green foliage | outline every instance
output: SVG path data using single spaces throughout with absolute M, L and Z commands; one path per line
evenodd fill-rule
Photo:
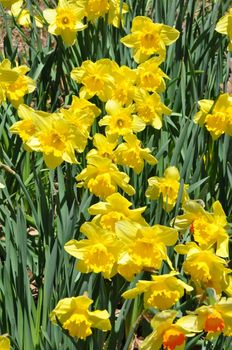
M 65 164 L 52 171 L 45 168 L 40 155 L 25 152 L 18 137 L 9 133 L 9 127 L 18 119 L 16 110 L 9 106 L 3 106 L 1 110 L 0 137 L 1 181 L 7 186 L 0 193 L 0 326 L 1 334 L 9 332 L 14 350 L 38 350 L 79 349 L 87 350 L 116 349 L 125 350 L 130 349 L 141 320 L 141 299 L 122 301 L 121 294 L 130 285 L 117 275 L 110 282 L 97 275 L 84 275 L 75 270 L 75 261 L 62 249 L 69 239 L 80 237 L 79 228 L 89 217 L 87 208 L 97 200 L 88 191 L 76 188 L 74 176 L 86 165 L 84 161 L 75 167 Z M 162 208 L 162 201 L 148 201 L 145 197 L 148 177 L 157 174 L 161 176 L 168 165 L 176 165 L 180 170 L 182 182 L 189 184 L 189 197 L 202 199 L 208 209 L 218 198 L 229 218 L 232 212 L 232 139 L 226 135 L 212 142 L 208 133 L 192 122 L 197 109 L 197 101 L 204 98 L 215 99 L 219 93 L 226 90 L 229 72 L 226 40 L 214 30 L 216 23 L 229 7 L 232 1 L 156 0 L 127 0 L 131 10 L 126 17 L 125 28 L 116 29 L 107 25 L 103 19 L 89 25 L 85 31 L 78 33 L 78 42 L 72 47 L 66 49 L 60 38 L 54 37 L 37 28 L 33 19 L 35 14 L 41 14 L 43 6 L 54 6 L 55 2 L 47 1 L 42 2 L 27 0 L 27 7 L 31 12 L 32 27 L 26 31 L 19 26 L 0 8 L 2 25 L 3 47 L 0 57 L 27 64 L 31 67 L 29 75 L 37 82 L 37 90 L 26 98 L 26 103 L 43 110 L 54 111 L 71 102 L 71 96 L 78 93 L 78 86 L 70 77 L 71 70 L 87 59 L 95 60 L 106 57 L 135 68 L 130 50 L 120 43 L 120 38 L 129 33 L 132 19 L 138 15 L 148 15 L 155 21 L 174 26 L 182 33 L 179 40 L 168 49 L 167 59 L 162 68 L 170 77 L 163 101 L 174 110 L 170 117 L 165 117 L 164 126 L 160 132 L 150 127 L 139 135 L 144 144 L 151 148 L 159 161 L 155 167 L 146 165 L 142 175 L 132 175 L 131 180 L 138 194 L 130 199 L 135 207 L 147 205 L 145 216 L 149 223 L 169 224 L 171 219 L 180 211 L 180 201 L 172 212 L 166 214 Z M 58 327 L 51 324 L 49 314 L 61 298 L 81 294 L 85 291 L 95 300 L 95 308 L 105 308 L 110 311 L 113 330 L 109 337 L 99 331 L 94 331 L 93 337 L 85 342 L 73 340 Z M 231 339 L 219 338 L 214 344 L 202 343 L 201 335 L 188 342 L 186 349 L 209 349 L 229 349 Z

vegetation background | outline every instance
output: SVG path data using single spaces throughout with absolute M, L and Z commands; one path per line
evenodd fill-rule
M 75 260 L 64 251 L 64 244 L 71 239 L 80 237 L 79 229 L 82 223 L 89 219 L 87 208 L 97 200 L 86 190 L 76 188 L 74 178 L 85 166 L 85 155 L 91 147 L 87 148 L 81 159 L 81 165 L 64 164 L 55 170 L 45 168 L 41 155 L 24 151 L 19 136 L 10 134 L 9 128 L 18 118 L 15 110 L 10 105 L 0 108 L 0 181 L 6 185 L 0 193 L 0 333 L 10 333 L 12 349 L 19 350 L 63 350 L 137 349 L 139 338 L 150 331 L 147 323 L 142 329 L 139 325 L 142 304 L 133 300 L 122 301 L 120 295 L 129 285 L 119 276 L 113 277 L 111 281 L 105 281 L 100 275 L 90 274 L 84 275 L 75 270 Z M 232 92 L 232 83 L 230 79 L 230 56 L 226 51 L 227 39 L 214 30 L 218 20 L 231 5 L 231 0 L 211 1 L 181 0 L 127 0 L 130 10 L 126 17 L 124 28 L 116 29 L 101 19 L 78 34 L 78 41 L 73 47 L 65 48 L 61 39 L 47 34 L 47 29 L 37 29 L 33 19 L 35 14 L 41 14 L 44 8 L 56 6 L 56 1 L 39 1 L 26 0 L 31 15 L 32 25 L 28 30 L 22 28 L 0 7 L 0 59 L 6 58 L 32 67 L 29 74 L 37 83 L 37 90 L 26 98 L 26 103 L 37 109 L 54 111 L 62 106 L 70 104 L 72 95 L 78 94 L 78 85 L 70 78 L 70 71 L 87 59 L 94 60 L 108 57 L 120 64 L 135 67 L 130 50 L 120 43 L 120 38 L 129 33 L 132 20 L 136 15 L 147 15 L 154 21 L 177 27 L 181 34 L 179 40 L 168 49 L 167 59 L 162 68 L 171 78 L 167 83 L 167 89 L 163 97 L 166 104 L 173 109 L 172 116 L 164 118 L 164 125 L 161 132 L 149 127 L 139 137 L 147 147 L 151 148 L 159 161 L 156 168 L 146 165 L 142 174 L 138 176 L 125 168 L 136 190 L 136 196 L 129 198 L 135 207 L 146 205 L 145 219 L 151 224 L 158 223 L 167 225 L 180 209 L 178 200 L 176 208 L 168 214 L 162 210 L 162 201 L 149 203 L 145 196 L 147 178 L 156 174 L 161 177 L 165 168 L 170 165 L 176 165 L 181 172 L 181 184 L 188 183 L 190 198 L 204 200 L 207 209 L 219 198 L 227 215 L 231 220 L 232 206 L 232 139 L 228 136 L 223 136 L 213 142 L 209 134 L 193 122 L 193 117 L 197 110 L 197 101 L 204 98 L 215 99 L 221 91 Z M 82 294 L 85 290 L 95 301 L 95 308 L 105 308 L 111 311 L 113 331 L 105 344 L 105 335 L 95 330 L 90 340 L 75 342 L 49 321 L 49 313 L 61 298 Z M 230 339 L 221 337 L 212 346 L 197 339 L 187 345 L 186 349 L 229 349 Z

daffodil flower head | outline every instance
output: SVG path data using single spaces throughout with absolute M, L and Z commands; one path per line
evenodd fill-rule
M 151 125 L 156 129 L 161 129 L 162 125 L 162 116 L 163 114 L 168 115 L 170 115 L 172 111 L 166 106 L 161 102 L 161 100 L 160 95 L 155 92 L 151 94 L 150 94 L 145 90 L 140 88 L 136 90 L 134 100 L 136 105 L 135 106 L 138 117 L 142 119 L 146 125 Z
M 231 314 L 232 306 L 232 298 L 227 298 L 223 297 L 212 305 L 204 305 L 198 308 L 185 317 L 188 322 L 190 329 L 194 329 L 199 332 L 207 332 L 207 338 L 212 339 L 219 336 L 221 333 L 225 336 L 232 336 L 232 312 Z
M 99 123 L 100 126 L 106 126 L 105 130 L 107 135 L 114 136 L 124 136 L 131 133 L 136 132 L 142 131 L 146 125 L 137 115 L 133 114 L 134 110 L 134 106 L 130 105 L 127 107 L 123 107 L 115 100 L 110 100 L 106 103 L 105 107 L 107 115 L 102 118 Z
M 71 78 L 77 82 L 83 84 L 80 90 L 79 94 L 81 98 L 89 99 L 96 95 L 98 96 L 101 101 L 105 102 L 111 98 L 114 85 L 113 71 L 118 69 L 118 65 L 113 61 L 109 59 L 100 59 L 99 61 L 93 62 L 89 60 L 83 62 L 81 67 L 75 68 L 71 71 Z
M 114 27 L 119 28 L 122 22 L 123 25 L 124 21 L 124 17 L 125 15 L 129 10 L 128 6 L 124 1 L 122 4 L 121 0 L 109 0 L 108 22 L 108 24 L 112 24 Z
M 20 107 L 18 106 L 23 103 L 23 98 L 25 95 L 34 91 L 36 87 L 36 85 L 33 79 L 25 75 L 29 71 L 29 67 L 24 65 L 11 68 L 11 63 L 8 59 L 4 59 L 0 65 L 0 77 L 3 76 L 3 79 L 0 84 L 0 90 L 2 90 L 2 93 L 0 93 L 0 102 L 3 102 L 7 98 L 12 104 L 16 108 Z M 9 73 L 9 82 L 5 78 L 5 74 L 8 75 Z M 14 74 L 16 79 L 12 79 Z
M 157 23 L 153 23 L 151 19 L 147 17 L 143 16 L 138 16 L 133 19 L 131 31 L 132 33 L 122 38 L 121 42 L 128 47 L 133 49 L 133 55 L 134 59 L 137 63 L 141 63 L 147 60 L 153 54 L 157 55 L 163 59 L 165 59 L 166 55 L 166 45 L 169 45 L 173 43 L 178 39 L 179 35 L 179 31 L 173 28 L 163 24 Z
M 112 73 L 114 80 L 114 84 L 113 86 L 111 100 L 115 100 L 121 104 L 122 106 L 126 105 L 126 106 L 130 105 L 133 101 L 135 92 L 135 84 L 137 77 L 137 72 L 126 66 L 122 66 L 115 69 Z
M 220 33 L 228 36 L 229 40 L 228 50 L 231 51 L 232 51 L 232 8 L 230 8 L 227 14 L 226 14 L 221 18 L 219 20 L 216 26 L 215 30 Z
M 133 195 L 135 192 L 134 188 L 128 184 L 129 180 L 129 176 L 124 172 L 120 172 L 115 164 L 113 164 L 111 160 L 97 155 L 94 155 L 88 158 L 88 165 L 76 178 L 79 182 L 78 187 L 82 187 L 89 188 L 90 192 L 101 198 L 105 198 L 114 193 L 117 192 L 118 186 L 129 195 Z
M 175 218 L 174 225 L 177 229 L 182 230 L 191 227 L 190 231 L 196 241 L 202 249 L 216 248 L 216 254 L 220 256 L 225 258 L 229 256 L 229 237 L 226 229 L 228 225 L 225 213 L 219 201 L 213 202 L 213 212 L 211 213 L 204 210 L 202 206 L 196 201 L 191 200 L 186 202 L 183 206 L 184 214 L 180 215 Z
M 8 335 L 0 335 L 0 349 L 3 350 L 10 350 L 10 341 L 8 337 L 6 336 Z
M 158 162 L 156 158 L 150 154 L 151 152 L 149 148 L 142 148 L 141 145 L 141 141 L 137 139 L 136 135 L 132 134 L 129 134 L 123 137 L 126 142 L 120 144 L 115 151 L 116 163 L 119 164 L 128 166 L 134 169 L 134 170 L 138 175 L 143 170 L 144 166 L 144 161 L 148 162 L 149 164 L 154 165 Z
M 52 34 L 57 36 L 61 36 L 64 42 L 67 46 L 71 46 L 75 43 L 76 39 L 76 35 L 77 31 L 83 31 L 87 26 L 82 23 L 81 20 L 85 15 L 84 0 L 78 1 L 78 4 L 68 0 L 60 0 L 56 9 L 46 9 L 43 11 L 43 15 L 46 21 L 49 23 L 48 32 Z
M 102 273 L 103 277 L 108 279 L 115 275 L 117 271 L 116 266 L 119 253 L 121 249 L 121 245 L 118 239 L 116 239 L 116 236 L 109 231 L 104 229 L 93 222 L 87 222 L 82 225 L 80 231 L 88 238 L 80 241 L 72 240 L 66 243 L 64 249 L 71 255 L 78 259 L 76 266 L 77 270 L 83 273 L 87 273 L 91 272 L 98 273 Z
M 206 129 L 210 132 L 211 135 L 214 140 L 218 139 L 224 133 L 232 136 L 232 96 L 226 93 L 220 95 L 216 101 L 210 100 L 203 100 L 199 101 L 200 111 L 195 115 L 194 119 L 195 123 L 197 123 L 201 126 L 205 125 Z
M 191 337 L 195 335 L 195 333 L 185 328 L 185 324 L 182 321 L 183 317 L 179 319 L 174 323 L 174 321 L 177 315 L 177 311 L 173 310 L 167 310 L 157 313 L 151 321 L 151 325 L 154 330 L 150 335 L 145 338 L 141 345 L 141 350 L 159 350 L 162 348 L 165 350 L 184 350 L 185 346 L 186 338 Z
M 175 244 L 179 235 L 176 230 L 171 228 L 160 225 L 154 225 L 153 227 L 143 226 L 143 227 L 136 225 L 132 222 L 126 220 L 117 222 L 115 226 L 116 228 L 116 234 L 119 239 L 125 246 L 124 251 L 119 258 L 118 265 L 118 271 L 126 280 L 131 280 L 136 273 L 143 270 L 154 271 L 159 270 L 164 260 L 166 260 L 172 270 L 173 268 L 167 254 L 167 250 L 166 246 L 171 246 Z
M 115 226 L 118 221 L 124 220 L 128 220 L 134 223 L 137 223 L 142 225 L 146 224 L 144 219 L 141 214 L 145 211 L 145 207 L 133 209 L 128 209 L 133 204 L 130 202 L 119 193 L 114 193 L 106 198 L 106 201 L 97 203 L 91 206 L 88 210 L 91 215 L 96 215 L 93 221 L 98 223 L 105 229 L 115 232 Z
M 111 159 L 112 161 L 116 163 L 115 160 L 115 153 L 114 149 L 115 149 L 118 143 L 118 139 L 113 137 L 108 137 L 103 135 L 99 133 L 96 133 L 93 138 L 93 144 L 96 148 L 89 151 L 86 157 L 87 159 L 92 157 L 93 155 L 97 155 L 103 157 Z
M 174 248 L 180 254 L 187 254 L 186 258 L 183 264 L 183 268 L 185 273 L 190 276 L 198 292 L 201 292 L 207 288 L 211 288 L 215 289 L 216 293 L 219 294 L 223 291 L 226 291 L 230 284 L 230 280 L 229 273 L 232 271 L 226 267 L 226 261 L 223 259 L 215 255 L 212 251 L 208 250 L 204 250 L 199 247 L 195 242 L 189 242 L 185 245 L 179 245 Z
M 137 87 L 153 92 L 157 92 L 159 93 L 164 91 L 166 87 L 165 83 L 164 78 L 169 79 L 167 75 L 163 72 L 159 66 L 162 62 L 162 59 L 159 57 L 152 57 L 152 58 L 139 65 L 136 70 L 137 70 L 137 79 L 136 83 Z
M 153 307 L 161 310 L 165 310 L 171 308 L 184 294 L 184 290 L 189 292 L 193 290 L 193 288 L 175 277 L 176 273 L 172 273 L 168 274 L 155 276 L 157 275 L 152 275 L 152 281 L 148 281 L 140 280 L 136 283 L 136 287 L 125 292 L 121 295 L 126 299 L 134 298 L 138 295 L 144 293 L 144 304 L 145 308 Z
M 15 3 L 19 1 L 17 0 L 0 0 L 0 4 L 1 2 L 3 6 L 9 8 Z
M 57 319 L 63 328 L 68 331 L 70 336 L 85 340 L 89 336 L 92 334 L 91 328 L 95 328 L 99 329 L 103 331 L 107 331 L 111 329 L 111 325 L 109 319 L 109 313 L 105 310 L 99 311 L 101 310 L 92 311 L 92 312 L 88 310 L 89 306 L 94 302 L 86 296 L 77 296 L 79 297 L 65 298 L 60 300 L 54 310 L 50 314 L 50 318 L 53 323 L 57 324 Z
M 19 0 L 12 5 L 10 10 L 9 13 L 10 14 L 15 17 L 16 22 L 20 25 L 26 27 L 24 28 L 28 28 L 31 26 L 31 22 L 30 13 L 28 10 L 23 8 L 23 0 Z M 42 28 L 43 26 L 43 22 L 42 18 L 38 17 L 39 16 L 34 16 L 36 26 L 39 28 Z
M 180 186 L 180 176 L 179 172 L 177 168 L 173 166 L 166 168 L 164 173 L 164 177 L 152 177 L 147 180 L 149 185 L 147 190 L 146 195 L 149 199 L 154 200 L 159 198 L 162 193 L 163 199 L 163 209 L 167 211 L 167 212 L 171 211 L 174 207 L 177 200 Z M 188 199 L 187 189 L 187 185 L 184 185 L 182 197 L 182 204 Z

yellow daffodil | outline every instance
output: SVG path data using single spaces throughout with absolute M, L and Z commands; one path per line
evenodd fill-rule
M 132 204 L 128 200 L 118 193 L 114 193 L 106 198 L 106 202 L 100 202 L 95 204 L 91 206 L 88 210 L 91 215 L 96 215 L 94 221 L 96 222 L 105 229 L 107 229 L 113 232 L 115 231 L 115 225 L 118 221 L 123 220 L 130 220 L 133 224 L 137 223 L 141 225 L 145 225 L 146 223 L 144 219 L 141 215 L 145 210 L 147 208 L 145 207 L 133 209 L 128 209 Z
M 73 240 L 70 241 L 65 244 L 64 249 L 71 255 L 78 259 L 76 266 L 77 270 L 83 273 L 87 273 L 91 272 L 98 273 L 102 273 L 103 277 L 109 279 L 117 273 L 116 265 L 119 253 L 121 249 L 121 244 L 111 232 L 103 229 L 103 228 L 92 222 L 87 222 L 82 225 L 80 230 L 87 238 L 79 241 Z
M 134 188 L 128 184 L 129 180 L 129 176 L 125 173 L 119 171 L 116 165 L 112 163 L 111 159 L 101 157 L 97 155 L 94 155 L 88 158 L 88 165 L 76 178 L 79 182 L 77 186 L 82 187 L 89 188 L 90 192 L 101 198 L 105 198 L 114 193 L 117 192 L 118 186 L 129 195 L 133 195 L 135 192 Z
M 226 14 L 221 18 L 219 20 L 216 26 L 215 30 L 220 33 L 228 36 L 229 40 L 228 50 L 231 51 L 232 51 L 232 8 L 230 8 L 228 13 Z
M 82 143 L 80 138 L 79 146 L 78 151 L 82 153 L 87 143 L 87 139 L 89 136 L 90 130 L 93 124 L 96 117 L 101 113 L 100 109 L 96 107 L 96 105 L 92 103 L 87 100 L 74 96 L 73 95 L 71 107 L 67 108 L 63 108 L 59 110 L 63 115 L 66 120 L 76 128 L 80 131 L 84 138 Z
M 86 137 L 76 125 L 74 125 L 64 118 L 63 113 L 57 113 L 51 114 L 40 111 L 35 111 L 31 108 L 25 105 L 21 105 L 19 108 L 19 115 L 22 121 L 17 122 L 9 129 L 13 133 L 19 134 L 28 149 L 38 152 L 43 152 L 44 159 L 47 166 L 54 169 L 64 161 L 71 163 L 78 163 L 75 155 L 75 151 L 82 152 L 86 144 Z
M 121 66 L 116 69 L 116 70 L 112 72 L 112 75 L 114 79 L 114 83 L 112 91 L 111 99 L 118 101 L 121 105 L 128 105 L 132 103 L 133 101 L 134 96 L 135 92 L 135 84 L 137 76 L 136 70 L 133 70 L 126 66 Z
M 184 214 L 176 217 L 174 223 L 175 228 L 182 230 L 190 227 L 190 231 L 193 235 L 194 239 L 199 245 L 203 249 L 208 249 L 216 245 L 216 254 L 222 257 L 229 257 L 229 237 L 226 229 L 228 225 L 225 213 L 219 201 L 214 202 L 212 207 L 213 209 L 213 213 L 206 212 L 201 205 L 195 201 L 188 201 L 183 205 Z
M 93 144 L 96 148 L 89 151 L 86 157 L 87 159 L 92 157 L 93 155 L 97 155 L 99 156 L 108 158 L 115 162 L 115 153 L 114 149 L 115 149 L 118 143 L 118 140 L 114 138 L 110 138 L 103 135 L 99 133 L 96 133 L 93 138 Z
M 167 250 L 166 246 L 171 246 L 175 244 L 178 238 L 178 234 L 175 229 L 159 225 L 139 227 L 132 222 L 126 221 L 120 221 L 115 224 L 117 238 L 118 237 L 124 245 L 124 252 L 120 256 L 118 262 L 118 271 L 126 280 L 131 280 L 135 274 L 143 270 L 155 271 L 160 269 L 163 260 L 166 260 L 172 269 L 172 265 L 167 255 Z
M 126 142 L 119 145 L 115 151 L 116 163 L 121 165 L 125 165 L 130 167 L 134 169 L 134 170 L 138 175 L 143 170 L 144 166 L 144 161 L 148 162 L 149 164 L 154 165 L 158 162 L 156 158 L 150 154 L 151 150 L 148 148 L 142 148 L 141 145 L 141 141 L 137 139 L 136 135 L 132 134 L 129 134 L 123 137 Z
M 150 56 L 154 54 L 159 56 L 165 60 L 166 54 L 166 46 L 172 44 L 178 39 L 179 35 L 179 31 L 169 26 L 163 24 L 157 23 L 153 23 L 151 19 L 147 17 L 143 16 L 138 16 L 133 19 L 131 31 L 132 33 L 122 38 L 121 42 L 128 47 L 133 49 L 133 55 L 135 62 L 140 63 L 146 61 Z
M 108 331 L 112 328 L 109 319 L 109 313 L 105 310 L 88 311 L 88 307 L 94 302 L 86 296 L 79 296 L 77 297 L 65 298 L 60 300 L 54 310 L 50 314 L 50 318 L 52 322 L 56 324 L 59 322 L 63 329 L 68 331 L 70 336 L 79 338 L 84 340 L 93 333 L 92 332 L 91 328 L 95 328 L 99 329 L 103 331 Z
M 135 95 L 134 100 L 136 104 L 136 111 L 138 115 L 147 125 L 151 125 L 156 129 L 161 129 L 162 125 L 162 116 L 163 114 L 168 115 L 170 115 L 172 111 L 166 106 L 161 102 L 161 99 L 159 95 L 155 92 L 154 93 L 150 95 L 146 90 L 142 89 L 137 89 Z
M 146 195 L 149 199 L 154 200 L 159 198 L 162 193 L 163 199 L 163 208 L 168 212 L 173 209 L 177 200 L 180 187 L 180 176 L 179 172 L 177 168 L 173 166 L 166 168 L 164 173 L 164 177 L 152 177 L 148 179 L 149 186 L 146 192 Z M 188 185 L 184 185 L 182 196 L 182 204 L 188 199 L 188 195 L 186 191 Z
M 100 100 L 104 102 L 111 98 L 112 94 L 112 90 L 114 85 L 113 71 L 118 69 L 118 65 L 113 61 L 109 59 L 100 59 L 99 61 L 93 62 L 89 60 L 83 62 L 81 66 L 72 70 L 71 74 L 71 78 L 77 82 L 84 84 L 81 88 L 79 93 L 81 98 L 89 99 L 96 95 L 100 98 Z
M 177 311 L 173 310 L 165 310 L 155 315 L 151 321 L 151 325 L 154 330 L 150 335 L 146 337 L 142 343 L 141 350 L 160 350 L 161 348 L 165 350 L 184 350 L 185 348 L 186 337 L 191 337 L 195 335 L 195 331 L 190 331 L 184 327 L 183 322 L 181 322 L 182 318 L 178 319 L 175 323 L 173 322 L 177 315 Z
M 217 294 L 219 294 L 223 291 L 226 291 L 230 284 L 230 278 L 228 274 L 232 271 L 224 266 L 227 264 L 225 260 L 217 256 L 209 250 L 204 250 L 199 247 L 195 242 L 189 242 L 185 245 L 179 245 L 174 248 L 180 254 L 187 254 L 186 258 L 183 264 L 183 268 L 185 273 L 190 276 L 196 287 L 197 291 L 201 293 L 203 289 L 210 288 L 214 288 Z
M 218 337 L 221 333 L 225 336 L 232 336 L 232 298 L 227 299 L 223 297 L 212 305 L 204 305 L 198 308 L 185 317 L 188 325 L 188 328 L 194 330 L 198 331 L 203 331 L 207 332 L 207 338 L 212 339 L 210 338 Z
M 136 287 L 125 292 L 122 295 L 123 298 L 128 299 L 134 298 L 140 294 L 144 294 L 144 307 L 147 308 L 152 307 L 157 308 L 161 310 L 165 310 L 171 308 L 184 294 L 185 289 L 188 293 L 194 289 L 175 277 L 176 273 L 169 273 L 171 274 L 157 275 L 159 276 L 153 275 L 152 277 L 152 281 L 140 280 L 136 283 Z
M 197 123 L 201 126 L 205 125 L 206 128 L 210 133 L 213 139 L 215 140 L 220 137 L 224 133 L 232 136 L 232 96 L 226 93 L 219 96 L 216 101 L 210 100 L 203 100 L 199 101 L 200 111 L 195 115 L 194 119 L 195 123 Z
M 85 6 L 84 8 L 85 1 L 83 0 L 74 3 L 68 0 L 60 0 L 56 9 L 46 9 L 43 11 L 43 15 L 46 21 L 49 23 L 48 32 L 54 35 L 63 37 L 61 38 L 67 46 L 71 46 L 75 43 L 76 39 L 76 35 L 77 31 L 81 31 L 85 29 L 88 25 L 84 25 L 81 21 L 85 14 Z
M 11 6 L 10 14 L 15 17 L 15 19 L 18 24 L 27 28 L 31 26 L 31 22 L 30 13 L 27 9 L 23 8 L 23 0 L 20 0 L 16 2 Z M 43 26 L 43 22 L 41 18 L 37 16 L 34 16 L 36 26 L 39 28 L 42 28 Z
M 17 0 L 0 0 L 0 3 L 2 3 L 2 5 L 8 8 L 9 8 L 15 3 L 19 1 Z
M 13 74 L 10 73 L 9 78 L 9 82 L 3 80 L 0 84 L 0 90 L 2 90 L 2 93 L 0 93 L 1 101 L 2 103 L 7 98 L 12 104 L 17 109 L 21 103 L 22 105 L 24 95 L 25 95 L 34 91 L 36 87 L 36 85 L 33 79 L 25 75 L 29 71 L 29 67 L 24 65 L 11 68 L 11 63 L 8 59 L 4 59 L 0 65 L 0 77 L 3 76 L 3 79 L 10 70 Z M 17 76 L 16 80 L 11 79 L 15 72 Z M 4 73 L 5 70 L 5 75 Z
M 3 350 L 10 350 L 10 342 L 9 338 L 5 335 L 1 335 L 0 338 L 0 349 Z
M 124 136 L 133 132 L 137 132 L 141 131 L 145 128 L 145 124 L 136 114 L 132 114 L 134 111 L 134 106 L 130 105 L 127 107 L 122 107 L 116 100 L 110 100 L 106 103 L 105 107 L 107 115 L 100 120 L 99 125 L 102 126 L 106 126 L 106 131 L 107 135 L 114 136 Z
M 86 16 L 89 21 L 94 21 L 100 17 L 102 17 L 106 15 L 108 13 L 110 5 L 109 4 L 109 0 L 86 0 L 85 10 L 85 14 Z
M 129 10 L 128 6 L 125 2 L 121 2 L 121 0 L 109 0 L 109 6 L 108 19 L 108 23 L 113 25 L 114 27 L 119 28 L 121 24 L 121 21 L 123 24 L 124 20 L 124 16 Z
M 137 68 L 137 80 L 136 85 L 140 88 L 142 88 L 148 91 L 155 92 L 162 92 L 165 90 L 166 86 L 164 79 L 165 78 L 169 79 L 167 75 L 163 72 L 159 66 L 162 62 L 162 59 L 158 57 L 154 57 L 140 64 Z

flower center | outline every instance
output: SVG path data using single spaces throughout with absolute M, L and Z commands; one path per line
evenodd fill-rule
M 171 350 L 173 350 L 178 346 L 183 344 L 185 340 L 185 336 L 182 332 L 177 329 L 173 327 L 171 327 L 164 332 L 163 337 L 163 345 L 164 349 Z
M 208 315 L 206 320 L 205 323 L 204 330 L 207 332 L 219 332 L 223 331 L 223 330 L 225 326 L 223 318 L 222 318 L 220 313 L 216 311 L 214 311 L 214 312 Z
M 91 324 L 87 319 L 85 315 L 75 314 L 73 314 L 68 320 L 64 322 L 62 326 L 63 326 L 64 329 L 68 330 L 70 336 L 75 337 L 82 339 L 84 339 L 88 336 L 92 334 L 91 328 Z
M 63 17 L 62 20 L 62 24 L 64 24 L 64 25 L 69 23 L 69 19 L 67 17 Z
M 124 121 L 122 119 L 118 119 L 117 124 L 118 127 L 122 128 L 124 124 Z

